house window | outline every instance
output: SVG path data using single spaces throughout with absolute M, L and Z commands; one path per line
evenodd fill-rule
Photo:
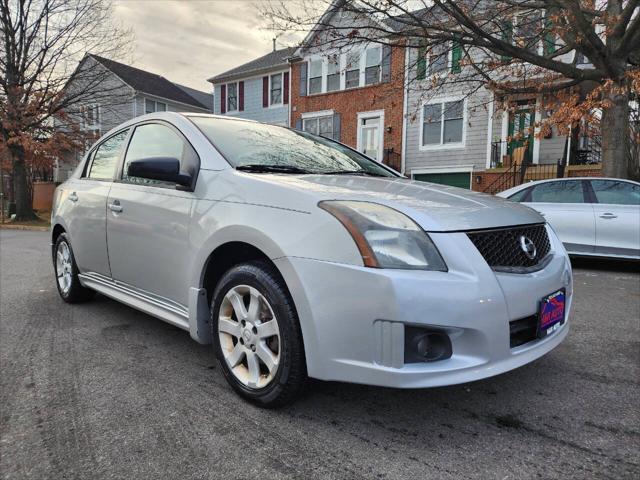
M 227 92 L 227 112 L 232 112 L 238 110 L 238 83 L 229 83 L 226 88 Z
M 340 89 L 340 57 L 337 55 L 328 58 L 327 81 L 327 91 L 334 91 Z
M 380 79 L 380 74 L 381 70 L 380 66 L 381 62 L 381 49 L 378 45 L 377 47 L 371 48 L 366 51 L 365 79 L 365 85 L 370 85 L 374 84 L 379 83 Z
M 355 88 L 359 86 L 360 80 L 360 52 L 349 52 L 346 57 L 346 65 L 345 84 L 345 88 Z
M 442 43 L 433 45 L 428 55 L 428 71 L 429 75 L 434 75 L 447 69 L 448 63 L 448 43 Z
M 283 78 L 282 73 L 278 73 L 270 76 L 270 105 L 282 104 L 282 96 Z
M 167 108 L 166 103 L 156 101 L 148 99 L 145 99 L 145 113 L 163 112 L 167 110 Z
M 333 138 L 333 126 L 333 115 L 329 115 L 327 116 L 323 116 L 308 118 L 303 119 L 303 130 L 310 133 L 322 136 L 328 138 Z
M 322 59 L 317 59 L 309 62 L 309 88 L 308 90 L 310 94 L 319 93 L 322 91 Z
M 83 123 L 84 127 L 89 127 L 100 124 L 100 110 L 99 105 L 95 104 L 90 105 L 86 105 L 81 107 L 81 111 Z
M 463 144 L 464 120 L 464 100 L 458 100 L 454 101 L 438 102 L 428 104 L 423 107 L 422 130 L 422 146 L 432 146 L 458 144 Z

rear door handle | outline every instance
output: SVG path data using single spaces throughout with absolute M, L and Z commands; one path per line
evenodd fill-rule
M 114 200 L 109 206 L 110 210 L 114 212 L 119 213 L 123 211 L 123 207 L 120 204 L 119 200 Z
M 78 197 L 76 193 L 77 192 L 73 192 L 68 196 L 69 200 L 73 202 L 77 202 L 78 201 Z
M 617 218 L 617 215 L 616 215 L 612 213 L 608 213 L 608 212 L 600 215 L 600 218 L 607 219 L 612 219 Z

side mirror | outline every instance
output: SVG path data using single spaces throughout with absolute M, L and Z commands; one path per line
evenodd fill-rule
M 191 187 L 192 179 L 191 175 L 180 172 L 180 162 L 177 158 L 169 157 L 151 157 L 131 161 L 126 172 L 128 176 L 168 182 L 174 183 L 184 187 Z

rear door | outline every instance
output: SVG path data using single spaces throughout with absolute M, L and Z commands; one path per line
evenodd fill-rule
M 531 186 L 522 202 L 539 211 L 556 232 L 568 251 L 572 253 L 593 253 L 595 246 L 595 221 L 593 205 L 587 202 L 585 186 L 583 180 L 564 180 L 546 182 Z
M 596 227 L 596 253 L 606 255 L 640 256 L 640 186 L 634 183 L 617 180 L 594 180 L 588 180 L 593 195 Z
M 111 188 L 107 209 L 107 236 L 110 266 L 113 278 L 145 293 L 186 305 L 188 296 L 189 240 L 189 223 L 191 207 L 194 197 L 192 192 L 177 189 L 175 184 L 127 176 L 127 169 L 130 162 L 137 159 L 155 157 L 171 157 L 180 159 L 183 171 L 186 163 L 199 165 L 199 160 L 194 149 L 180 132 L 171 125 L 161 122 L 151 122 L 137 125 L 131 136 L 119 177 Z
M 108 196 L 129 130 L 125 129 L 113 135 L 96 146 L 89 155 L 85 168 L 81 177 L 70 181 L 66 184 L 62 215 L 65 219 L 75 258 L 81 272 L 85 273 L 94 272 L 110 277 L 106 238 L 106 205 Z

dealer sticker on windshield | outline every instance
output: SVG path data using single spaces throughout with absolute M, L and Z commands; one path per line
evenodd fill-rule
M 565 320 L 565 290 L 563 289 L 552 294 L 542 299 L 540 303 L 539 316 L 538 337 L 542 338 L 552 333 L 561 327 Z

